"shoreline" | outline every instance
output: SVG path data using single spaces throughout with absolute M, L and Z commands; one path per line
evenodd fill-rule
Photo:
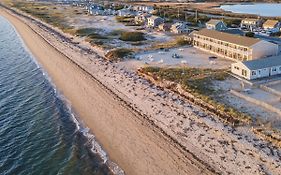
M 72 38 L 58 29 L 27 14 L 14 9 L 9 9 L 9 14 L 18 18 L 38 34 L 42 36 L 49 44 L 75 63 L 84 70 L 102 83 L 103 92 L 108 88 L 107 94 L 110 99 L 96 98 L 108 106 L 112 99 L 118 104 L 118 109 L 114 108 L 106 109 L 106 112 L 118 111 L 120 106 L 132 114 L 132 112 L 137 115 L 119 116 L 122 120 L 131 119 L 134 121 L 128 126 L 124 123 L 125 127 L 133 127 L 132 140 L 128 141 L 128 136 L 118 142 L 120 143 L 133 144 L 130 142 L 136 142 L 145 143 L 145 145 L 133 145 L 131 149 L 123 150 L 124 155 L 132 158 L 134 154 L 143 156 L 149 154 L 147 158 L 141 157 L 133 158 L 133 163 L 124 161 L 125 165 L 130 163 L 145 171 L 139 172 L 145 174 L 195 174 L 189 171 L 194 167 L 202 172 L 196 174 L 216 172 L 220 174 L 278 174 L 281 170 L 281 150 L 256 136 L 249 127 L 245 126 L 241 127 L 233 127 L 226 125 L 217 118 L 214 114 L 173 92 L 167 89 L 158 87 L 141 77 L 136 73 L 120 65 L 104 61 L 104 58 L 96 53 L 94 49 L 85 45 L 87 43 L 73 43 Z M 110 117 L 118 123 L 110 120 L 109 122 L 101 121 L 95 118 L 91 120 L 80 118 L 87 124 L 90 122 L 93 126 L 97 125 L 98 129 L 104 129 L 96 123 L 91 123 L 91 121 L 104 122 L 104 126 L 108 126 L 112 124 L 120 126 L 120 120 Z M 123 136 L 132 131 L 125 128 L 116 128 L 116 130 L 108 128 L 113 134 L 122 132 Z M 146 138 L 150 138 L 155 143 L 157 152 L 150 152 L 151 145 L 147 145 Z M 161 171 L 155 171 L 147 170 L 148 165 L 154 165 L 161 169 Z M 163 152 L 168 156 L 161 155 L 163 159 L 159 162 L 152 158 Z M 126 150 L 137 151 L 142 149 L 144 152 L 133 153 Z M 169 169 L 170 171 L 163 172 L 161 166 Z M 76 84 L 85 79 L 86 76 L 81 76 L 84 78 L 77 80 Z M 146 162 L 147 166 L 143 165 L 142 160 L 151 160 Z M 135 134 L 142 136 L 139 141 Z M 135 132 L 136 127 L 139 129 L 140 133 Z M 113 161 L 111 153 L 106 150 Z M 76 94 L 85 92 L 82 86 L 82 91 Z M 97 106 L 100 113 L 104 114 Z M 123 146 L 120 146 L 120 151 L 122 151 Z M 108 138 L 114 138 L 116 142 L 116 136 Z M 141 146 L 141 148 L 134 148 L 137 146 Z M 98 98 L 102 94 L 97 94 Z M 98 103 L 87 100 L 93 103 Z M 157 148 L 161 146 L 160 150 Z M 174 168 L 173 173 L 171 169 Z
M 101 89 L 106 86 L 100 87 L 98 82 L 94 82 L 93 77 L 87 74 L 85 70 L 80 70 L 79 65 L 75 65 L 73 60 L 71 64 L 71 59 L 67 59 L 61 52 L 54 47 L 48 46 L 48 43 L 44 43 L 44 39 L 39 36 L 36 36 L 36 33 L 30 29 L 18 19 L 4 11 L 0 12 L 16 29 L 22 38 L 26 45 L 37 60 L 48 73 L 54 83 L 67 99 L 69 99 L 74 109 L 78 113 L 80 117 L 85 123 L 94 133 L 97 137 L 98 142 L 104 147 L 106 151 L 109 155 L 110 159 L 114 161 L 124 169 L 126 173 L 131 174 L 147 174 L 149 171 L 149 174 L 169 174 L 173 173 L 180 174 L 184 174 L 188 172 L 192 174 L 202 172 L 196 168 L 193 167 L 193 165 L 188 165 L 188 167 L 185 167 L 188 161 L 180 161 L 176 159 L 185 159 L 184 156 L 182 158 L 166 153 L 166 157 L 167 156 L 172 158 L 169 164 L 169 159 L 163 158 L 163 151 L 166 152 L 166 149 L 159 150 L 158 146 L 163 145 L 167 146 L 168 149 L 174 145 L 168 143 L 164 143 L 168 141 L 164 139 L 155 131 L 148 131 L 145 134 L 147 142 L 151 144 L 150 151 L 145 150 L 151 154 L 143 153 L 141 154 L 143 155 L 142 159 L 148 159 L 144 156 L 150 156 L 158 152 L 159 154 L 155 155 L 155 157 L 149 157 L 153 159 L 147 163 L 146 166 L 137 166 L 125 165 L 134 160 L 126 159 L 120 161 L 117 155 L 114 155 L 114 151 L 118 151 L 109 144 L 104 142 L 115 142 L 107 137 L 107 141 L 103 141 L 102 135 L 106 138 L 106 135 L 96 130 L 97 124 L 93 126 L 90 125 L 93 121 L 91 114 L 87 114 L 84 110 L 80 112 L 79 108 L 83 108 L 82 106 L 86 105 L 87 106 L 85 101 L 91 103 L 92 100 L 88 98 L 88 93 L 90 93 L 94 90 L 88 90 L 83 100 L 85 102 L 77 102 L 78 99 L 81 98 L 79 94 L 71 94 L 77 90 L 82 88 L 76 87 L 76 90 L 73 86 L 70 91 L 67 85 L 75 86 L 71 81 L 74 79 L 70 80 L 64 75 L 61 79 L 58 74 L 66 73 L 64 72 L 66 71 L 58 70 L 62 67 L 67 67 L 69 75 L 71 71 L 76 72 L 73 74 L 79 74 L 79 83 L 77 78 L 76 81 L 76 86 L 83 81 L 85 81 L 85 85 L 82 89 L 88 88 L 92 89 L 93 87 L 99 91 L 95 93 L 94 92 L 93 97 L 97 97 L 98 95 L 103 94 L 100 100 L 103 101 L 103 105 L 110 103 L 118 110 L 113 111 L 109 111 L 105 108 L 103 112 L 99 111 L 97 115 L 101 115 L 105 113 L 102 112 L 110 113 L 108 112 L 119 112 L 130 115 L 131 120 L 127 121 L 126 115 L 123 115 L 124 121 L 128 124 L 132 124 L 131 129 L 137 128 L 142 131 L 148 127 L 150 129 L 148 126 L 143 126 L 143 122 L 137 121 L 135 115 L 139 114 L 134 114 L 125 107 L 117 100 L 113 97 L 109 97 L 111 92 L 102 92 L 107 90 Z M 129 137 L 129 139 L 134 139 L 139 136 L 144 137 L 144 134 L 138 132 L 133 136 Z M 157 165 L 158 163 L 155 158 L 162 159 L 162 166 Z M 128 126 L 121 123 L 121 121 L 114 121 L 118 123 L 118 126 L 124 127 Z M 48 53 L 39 53 L 37 52 L 43 49 L 48 50 Z M 50 60 L 46 60 L 48 56 L 46 55 L 54 56 L 50 62 Z M 94 103 L 91 107 L 97 105 L 102 108 L 101 104 Z M 104 128 L 109 128 L 106 126 L 107 121 L 103 121 Z M 119 134 L 111 130 L 109 134 L 113 134 L 114 135 Z M 177 152 L 176 148 L 172 148 L 171 152 Z M 107 99 L 106 103 L 103 99 L 105 95 Z M 147 146 L 143 145 L 143 148 L 137 151 L 141 151 Z M 138 155 L 138 157 L 133 154 L 131 157 L 140 158 Z M 110 119 L 117 117 L 117 116 L 110 116 Z M 37 46 L 31 43 L 36 41 Z M 119 155 L 127 156 L 123 154 L 125 153 L 120 154 L 116 153 Z M 177 155 L 181 155 L 180 150 Z M 68 81 L 66 85 L 65 86 L 65 81 Z M 120 120 L 122 116 L 118 116 Z M 151 149 L 154 145 L 155 149 Z M 52 61 L 57 62 L 52 64 Z M 106 129 L 101 129 L 105 132 Z M 95 111 L 90 110 L 91 113 Z M 155 167 L 151 168 L 153 164 Z M 111 126 L 114 126 L 113 122 Z M 131 150 L 128 149 L 126 152 Z M 55 65 L 57 64 L 61 66 Z M 68 67 L 72 67 L 71 69 Z M 80 82 L 80 78 L 82 79 Z M 141 169 L 138 167 L 142 167 Z M 53 60 L 58 59 L 60 60 Z

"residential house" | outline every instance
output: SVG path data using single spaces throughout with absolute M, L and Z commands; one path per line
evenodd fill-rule
M 240 27 L 243 28 L 244 28 L 251 31 L 254 29 L 258 28 L 262 26 L 262 20 L 260 19 L 255 19 L 245 18 L 247 19 L 243 19 L 241 22 Z
M 178 34 L 185 33 L 189 33 L 190 31 L 190 30 L 187 25 L 186 23 L 181 22 L 178 22 L 174 23 L 171 27 L 171 32 Z
M 155 9 L 151 6 L 135 6 L 134 5 L 133 10 L 136 11 L 147 13 L 150 13 Z
M 280 25 L 279 21 L 277 20 L 267 20 L 267 21 L 263 23 L 263 29 L 267 30 L 277 28 L 279 29 Z
M 232 73 L 244 78 L 248 80 L 252 80 L 260 78 L 268 77 L 281 74 L 281 56 L 275 56 L 273 57 L 272 57 L 260 59 L 248 61 L 233 63 L 231 66 L 231 71 Z
M 259 39 L 253 38 L 237 35 L 221 32 L 214 30 L 203 29 L 193 34 L 193 45 L 197 48 L 217 55 L 224 58 L 227 58 L 238 61 L 244 61 L 257 59 L 277 55 L 279 51 L 278 45 L 270 42 Z
M 165 20 L 160 17 L 156 16 L 152 16 L 148 18 L 147 19 L 147 27 L 149 27 L 153 28 L 158 27 L 161 23 L 165 22 L 163 21 Z
M 104 13 L 105 15 L 104 10 L 100 10 L 95 8 L 96 9 L 90 9 L 89 12 L 92 16 L 93 15 L 97 16 L 104 15 Z
M 147 18 L 151 16 L 150 14 L 141 14 L 136 16 L 135 15 L 134 22 L 135 20 L 135 24 L 137 24 L 142 25 L 147 24 Z
M 210 20 L 206 23 L 206 28 L 211 30 L 215 30 L 222 31 L 227 29 L 227 27 L 225 23 L 223 21 L 219 20 L 212 19 Z
M 116 11 L 112 9 L 105 9 L 104 11 L 105 15 L 115 15 L 116 13 Z
M 164 31 L 165 32 L 170 31 L 172 25 L 170 24 L 172 23 L 163 23 L 159 25 L 158 28 L 160 31 Z
M 120 9 L 122 10 L 118 10 L 117 13 L 118 16 L 122 16 L 125 17 L 130 16 L 134 16 L 135 15 L 134 12 L 130 11 L 132 10 L 126 9 Z

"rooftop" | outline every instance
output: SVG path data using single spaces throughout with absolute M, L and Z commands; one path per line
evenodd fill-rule
M 276 23 L 277 25 L 279 21 L 277 20 L 268 20 L 262 25 L 267 26 L 275 27 Z
M 241 21 L 244 22 L 242 21 L 247 21 L 256 22 L 260 20 L 260 19 L 246 18 Z
M 220 20 L 213 19 L 209 20 L 206 24 L 211 25 L 216 25 L 221 22 L 223 21 Z
M 221 32 L 214 30 L 203 29 L 199 31 L 195 34 L 202 35 L 208 37 L 213 38 L 218 40 L 227 42 L 242 46 L 249 47 L 261 41 L 260 39 L 247 37 L 238 35 L 231 34 L 223 32 Z
M 162 18 L 154 15 L 150 17 L 149 18 L 153 20 L 160 18 L 158 19 L 162 19 Z
M 277 55 L 279 56 L 268 57 L 268 58 L 259 59 L 248 61 L 241 62 L 249 69 L 252 70 L 256 70 L 270 67 L 277 66 L 281 65 L 281 55 Z

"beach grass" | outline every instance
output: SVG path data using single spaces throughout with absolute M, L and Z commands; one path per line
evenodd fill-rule
M 229 116 L 235 120 L 227 119 L 234 125 L 239 125 L 251 122 L 251 117 L 244 113 L 240 112 L 234 108 L 228 105 L 224 104 L 220 102 L 216 98 L 221 93 L 212 86 L 215 81 L 222 81 L 227 79 L 229 75 L 226 70 L 222 69 L 215 70 L 213 69 L 191 68 L 190 67 L 172 68 L 148 67 L 143 67 L 141 71 L 159 81 L 166 81 L 173 82 L 180 85 L 187 92 L 191 94 L 195 97 L 200 99 L 206 103 L 214 107 L 220 114 L 225 114 L 220 117 L 224 118 L 225 115 Z
M 129 49 L 123 48 L 117 48 L 119 49 L 115 49 L 110 51 L 105 55 L 108 60 L 113 61 L 119 61 L 127 57 L 133 53 L 133 51 Z
M 144 33 L 140 32 L 129 32 L 123 31 L 125 32 L 121 32 L 120 40 L 127 41 L 141 41 L 146 40 L 144 36 Z
M 155 50 L 163 48 L 173 48 L 182 46 L 189 45 L 192 43 L 184 38 L 186 37 L 184 36 L 175 36 L 173 40 L 159 43 L 160 42 L 152 44 L 153 45 L 149 48 L 146 49 L 150 50 Z
M 36 17 L 45 22 L 57 27 L 65 32 L 72 32 L 73 28 L 72 26 L 68 24 L 69 23 L 65 20 L 65 16 L 66 14 L 62 10 L 53 5 L 46 3 L 39 3 L 23 1 L 12 1 L 11 6 L 16 8 L 26 13 Z

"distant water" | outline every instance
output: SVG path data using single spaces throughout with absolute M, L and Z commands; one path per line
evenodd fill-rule
M 106 157 L 98 145 L 93 146 L 93 136 L 89 135 L 86 129 L 80 128 L 69 108 L 64 101 L 57 93 L 39 66 L 35 63 L 31 55 L 26 50 L 20 39 L 14 29 L 7 20 L 0 16 L 0 175 L 54 175 L 58 174 L 63 175 L 91 175 L 89 174 L 102 175 L 111 174 L 106 162 Z M 91 150 L 98 150 L 104 156 L 103 158 Z
M 275 3 L 257 3 L 255 4 L 243 4 L 227 5 L 223 5 L 219 8 L 221 8 L 224 10 L 229 11 L 236 13 L 255 14 L 255 15 L 271 17 L 281 17 L 281 4 Z

